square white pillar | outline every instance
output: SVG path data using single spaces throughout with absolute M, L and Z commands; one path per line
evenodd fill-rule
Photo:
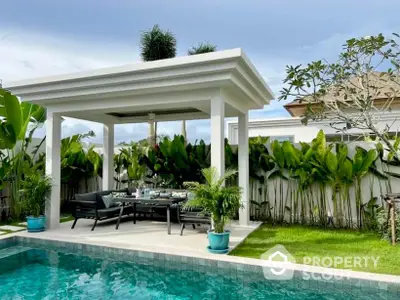
M 45 208 L 46 222 L 46 229 L 55 229 L 59 227 L 60 221 L 60 202 L 61 180 L 60 148 L 61 146 L 61 115 L 54 113 L 47 109 L 46 134 L 46 175 L 52 178 L 52 189 L 50 195 L 50 201 L 46 202 Z
M 216 168 L 220 177 L 225 173 L 225 152 L 224 137 L 225 139 L 224 130 L 224 124 L 225 104 L 223 98 L 218 96 L 211 99 L 211 166 Z
M 102 186 L 103 190 L 110 190 L 114 189 L 114 124 L 104 124 L 103 137 L 103 171 Z
M 239 115 L 238 122 L 238 139 L 239 137 L 238 150 L 239 186 L 242 190 L 241 202 L 243 207 L 239 212 L 239 224 L 242 226 L 248 226 L 250 217 L 250 212 L 249 189 L 249 155 L 248 132 L 248 113 Z

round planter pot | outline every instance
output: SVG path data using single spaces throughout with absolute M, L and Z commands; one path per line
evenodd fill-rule
M 230 232 L 228 231 L 223 232 L 225 233 L 216 233 L 213 231 L 208 231 L 209 249 L 210 252 L 217 253 L 225 253 L 228 251 L 229 247 L 229 242 Z
M 28 216 L 27 219 L 27 228 L 28 232 L 41 232 L 45 230 L 46 217 L 45 216 L 41 216 L 37 217 Z

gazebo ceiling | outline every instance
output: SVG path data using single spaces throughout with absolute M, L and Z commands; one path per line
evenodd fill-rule
M 5 87 L 10 90 L 24 101 L 35 103 L 66 116 L 101 122 L 116 123 L 129 123 L 146 121 L 148 113 L 152 113 L 156 115 L 155 119 L 160 121 L 190 119 L 208 118 L 210 114 L 210 101 L 215 97 L 223 97 L 225 102 L 225 116 L 230 117 L 249 110 L 263 108 L 273 97 L 271 90 L 241 49 L 234 49 L 209 53 L 141 63 L 56 76 L 6 83 Z
M 147 111 L 133 112 L 111 112 L 106 114 L 120 118 L 141 117 L 146 117 L 150 114 L 153 113 L 157 115 L 158 116 L 163 116 L 176 114 L 197 113 L 201 112 L 200 110 L 193 108 L 181 109 L 177 108 L 179 109 L 170 109 L 166 110 L 162 109 L 156 109 Z

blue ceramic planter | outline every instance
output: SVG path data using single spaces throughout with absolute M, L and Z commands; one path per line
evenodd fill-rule
M 208 231 L 209 249 L 210 252 L 221 253 L 226 253 L 228 250 L 229 246 L 229 242 L 230 232 L 228 231 L 223 232 L 225 233 L 216 233 L 212 231 Z
M 45 230 L 46 217 L 45 216 L 41 216 L 37 217 L 28 216 L 27 219 L 27 228 L 28 232 L 41 232 Z

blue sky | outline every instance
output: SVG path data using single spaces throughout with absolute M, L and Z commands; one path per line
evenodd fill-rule
M 185 55 L 188 48 L 201 42 L 208 41 L 217 45 L 218 49 L 243 48 L 277 96 L 282 86 L 286 65 L 304 63 L 319 59 L 334 60 L 346 39 L 357 36 L 373 35 L 381 32 L 387 34 L 400 31 L 400 20 L 398 16 L 400 1 L 390 0 L 375 1 L 371 0 L 267 0 L 254 1 L 218 0 L 189 1 L 185 0 L 142 1 L 126 0 L 107 1 L 103 0 L 37 0 L 33 1 L 19 0 L 8 1 L 0 0 L 2 15 L 0 19 L 0 77 L 5 82 L 19 79 L 72 72 L 135 62 L 139 62 L 139 41 L 141 31 L 151 28 L 156 23 L 175 34 L 178 42 L 178 56 Z M 117 126 L 116 142 L 145 138 L 147 124 Z M 96 143 L 101 141 L 101 126 L 95 123 L 67 120 L 63 126 L 63 135 L 93 130 L 97 133 Z M 251 112 L 250 118 L 272 118 L 288 116 L 281 103 L 274 100 L 271 105 L 262 110 Z M 188 139 L 193 140 L 200 138 L 209 139 L 209 121 L 188 121 Z M 172 134 L 180 132 L 180 122 L 159 123 L 159 133 Z

